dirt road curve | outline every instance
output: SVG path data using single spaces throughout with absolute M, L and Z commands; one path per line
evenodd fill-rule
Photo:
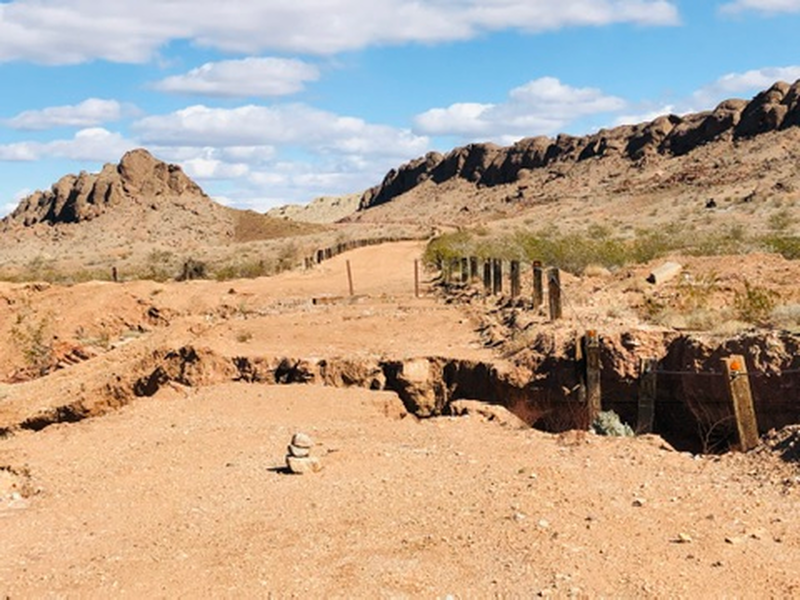
M 658 438 L 612 439 L 577 432 L 555 435 L 507 426 L 476 416 L 419 420 L 407 415 L 395 394 L 354 389 L 222 383 L 194 389 L 172 385 L 102 417 L 15 433 L 0 442 L 0 597 L 387 597 L 398 598 L 491 597 L 797 597 L 800 593 L 800 471 L 767 455 L 703 457 L 673 451 Z M 412 262 L 419 248 L 411 243 L 354 251 L 308 272 L 261 280 L 226 283 L 93 285 L 103 294 L 131 295 L 156 301 L 170 323 L 99 357 L 33 382 L 0 388 L 0 410 L 63 393 L 128 364 L 135 353 L 188 340 L 219 352 L 333 354 L 417 355 L 437 353 L 487 358 L 469 322 L 455 309 L 413 297 Z M 324 468 L 320 473 L 293 476 L 284 472 L 286 445 L 297 430 L 311 434 Z M 358 293 L 367 296 L 355 304 L 307 305 L 304 298 L 347 294 L 342 266 L 350 259 Z M 86 287 L 42 291 L 53 301 L 85 293 Z M 66 320 L 89 323 L 88 309 L 75 305 Z M 218 309 L 225 303 L 243 308 L 235 314 Z

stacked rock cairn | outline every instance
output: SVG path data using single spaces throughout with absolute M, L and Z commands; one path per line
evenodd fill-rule
M 296 474 L 321 471 L 322 465 L 319 458 L 311 455 L 311 449 L 314 444 L 312 438 L 306 434 L 298 432 L 293 435 L 286 457 L 286 461 L 289 471 Z

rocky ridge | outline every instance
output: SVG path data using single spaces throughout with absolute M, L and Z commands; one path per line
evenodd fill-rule
M 48 190 L 35 192 L 23 200 L 15 210 L 1 221 L 5 229 L 13 225 L 31 226 L 39 223 L 53 225 L 61 223 L 78 223 L 93 220 L 114 207 L 129 205 L 147 206 L 166 198 L 190 199 L 195 202 L 210 206 L 213 202 L 194 181 L 187 176 L 178 165 L 163 163 L 142 148 L 125 153 L 118 165 L 106 164 L 99 174 L 82 172 L 78 175 L 69 174 L 63 177 Z
M 778 82 L 749 101 L 732 99 L 722 102 L 714 110 L 681 116 L 671 115 L 661 116 L 652 121 L 635 125 L 625 125 L 579 137 L 562 134 L 553 139 L 543 136 L 523 139 L 508 148 L 489 143 L 477 143 L 457 148 L 446 154 L 431 152 L 389 172 L 382 183 L 366 191 L 360 200 L 359 211 L 383 204 L 427 181 L 441 183 L 454 179 L 462 179 L 480 186 L 496 186 L 524 179 L 530 171 L 547 168 L 558 163 L 578 163 L 595 158 L 603 159 L 616 157 L 642 164 L 652 157 L 680 157 L 709 142 L 734 144 L 738 140 L 750 138 L 768 132 L 784 130 L 800 125 L 800 80 L 792 84 Z

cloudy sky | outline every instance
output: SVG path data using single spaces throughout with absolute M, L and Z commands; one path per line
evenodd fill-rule
M 146 147 L 160 159 L 178 163 L 214 197 L 227 204 L 260 210 L 288 202 L 306 202 L 319 195 L 357 192 L 379 182 L 387 170 L 431 150 L 443 151 L 477 140 L 508 144 L 527 135 L 584 134 L 605 126 L 644 120 L 666 112 L 682 113 L 710 108 L 728 97 L 749 97 L 778 80 L 800 80 L 800 50 L 794 45 L 800 24 L 800 0 L 225 0 L 0 0 L 0 216 L 11 210 L 22 196 L 50 185 L 65 173 L 96 170 L 134 147 Z

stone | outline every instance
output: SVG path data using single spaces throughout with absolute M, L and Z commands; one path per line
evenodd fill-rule
M 308 457 L 310 454 L 310 448 L 303 448 L 290 444 L 288 447 L 288 454 L 293 457 L 302 458 Z
M 322 469 L 322 464 L 319 458 L 310 456 L 306 457 L 295 457 L 290 455 L 286 457 L 288 469 L 295 474 L 302 474 L 318 472 Z
M 291 445 L 298 448 L 302 448 L 307 449 L 313 447 L 313 441 L 311 437 L 304 433 L 300 432 L 294 434 L 292 438 Z

